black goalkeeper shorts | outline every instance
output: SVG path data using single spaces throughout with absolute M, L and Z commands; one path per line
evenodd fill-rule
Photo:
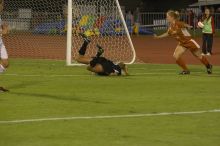
M 98 63 L 99 64 L 103 67 L 104 72 L 102 73 L 98 73 L 101 75 L 111 75 L 109 74 L 114 73 L 114 68 L 115 64 L 111 61 L 103 57 L 94 57 L 92 61 L 91 59 L 90 65 L 91 67 L 95 67 Z

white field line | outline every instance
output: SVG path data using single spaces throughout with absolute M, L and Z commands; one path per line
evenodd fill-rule
M 166 112 L 158 113 L 140 114 L 123 115 L 119 115 L 103 116 L 94 116 L 70 117 L 51 118 L 46 118 L 32 119 L 16 120 L 0 121 L 0 124 L 13 124 L 30 123 L 36 122 L 53 121 L 63 121 L 80 120 L 84 120 L 101 119 L 111 119 L 132 118 L 136 118 L 149 117 L 166 116 L 175 116 L 180 115 L 178 116 L 185 115 L 193 115 L 197 114 L 214 113 L 220 113 L 220 109 L 214 109 L 212 110 L 195 111 L 181 112 Z

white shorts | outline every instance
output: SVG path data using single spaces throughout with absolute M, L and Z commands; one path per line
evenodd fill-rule
M 8 59 L 8 56 L 7 51 L 4 44 L 0 44 L 0 59 Z

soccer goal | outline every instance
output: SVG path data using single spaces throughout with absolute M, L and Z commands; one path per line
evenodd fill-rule
M 8 1 L 4 0 L 4 10 L 1 15 L 3 21 L 9 25 L 10 31 L 9 35 L 4 36 L 4 41 L 11 58 L 22 58 L 47 59 L 66 60 L 67 65 L 79 65 L 74 61 L 78 54 L 78 51 L 83 42 L 82 38 L 80 37 L 79 33 L 83 33 L 91 39 L 91 42 L 87 50 L 87 55 L 93 57 L 97 50 L 96 45 L 98 44 L 103 47 L 105 51 L 104 56 L 116 62 L 122 61 L 130 64 L 134 62 L 136 57 L 136 53 L 129 34 L 118 0 L 21 0 L 12 0 Z

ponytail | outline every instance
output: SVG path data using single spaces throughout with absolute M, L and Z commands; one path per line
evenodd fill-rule
M 175 11 L 177 21 L 178 20 L 180 20 L 180 13 L 177 11 Z
M 169 10 L 167 13 L 168 15 L 172 17 L 176 20 L 179 20 L 180 18 L 180 13 L 177 11 Z

